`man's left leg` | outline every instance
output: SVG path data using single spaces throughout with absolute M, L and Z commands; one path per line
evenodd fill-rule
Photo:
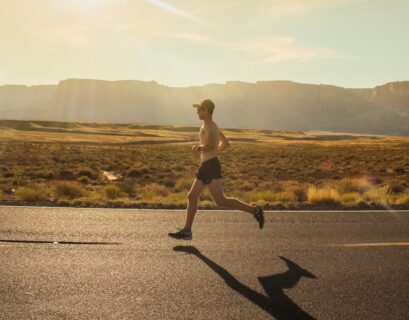
M 257 221 L 261 230 L 264 226 L 264 212 L 262 206 L 251 206 L 237 199 L 233 198 L 229 198 L 224 196 L 222 185 L 222 179 L 214 179 L 209 185 L 208 183 L 208 188 L 213 198 L 218 206 L 231 208 L 247 212 L 253 215 Z
M 213 198 L 217 205 L 223 207 L 227 207 L 243 211 L 250 213 L 254 215 L 257 211 L 257 206 L 251 206 L 237 199 L 225 197 L 223 190 L 222 183 L 222 179 L 214 179 L 209 185 L 208 183 L 208 188 Z

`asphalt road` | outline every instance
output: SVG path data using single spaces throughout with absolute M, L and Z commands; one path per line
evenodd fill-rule
M 201 211 L 197 213 L 191 241 L 171 239 L 167 233 L 183 225 L 185 213 L 181 211 L 16 207 L 0 207 L 0 319 L 245 319 L 409 319 L 409 212 L 267 212 L 265 229 L 259 230 L 256 222 L 248 213 L 227 211 Z

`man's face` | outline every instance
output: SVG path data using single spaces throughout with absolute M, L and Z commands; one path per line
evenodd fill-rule
M 203 120 L 204 119 L 208 117 L 209 115 L 208 110 L 206 108 L 202 107 L 197 107 L 197 113 L 199 117 L 199 119 Z

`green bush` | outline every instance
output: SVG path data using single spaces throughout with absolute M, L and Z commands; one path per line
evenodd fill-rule
M 57 195 L 63 197 L 67 197 L 71 199 L 81 196 L 84 192 L 83 188 L 82 187 L 78 182 L 70 181 L 61 181 L 56 183 L 55 187 L 55 191 Z
M 357 192 L 354 192 L 350 193 L 343 194 L 340 196 L 340 200 L 343 205 L 348 206 L 352 206 L 357 205 L 364 200 L 362 199 L 361 195 Z
M 291 191 L 285 191 L 281 192 L 278 192 L 274 194 L 275 201 L 283 203 L 294 202 L 295 202 L 298 200 L 296 195 Z

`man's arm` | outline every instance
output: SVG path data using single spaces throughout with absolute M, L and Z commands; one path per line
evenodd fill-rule
M 219 131 L 219 136 L 220 140 L 218 148 L 219 151 L 223 151 L 225 149 L 230 146 L 230 142 L 228 140 L 224 135 L 220 129 Z

